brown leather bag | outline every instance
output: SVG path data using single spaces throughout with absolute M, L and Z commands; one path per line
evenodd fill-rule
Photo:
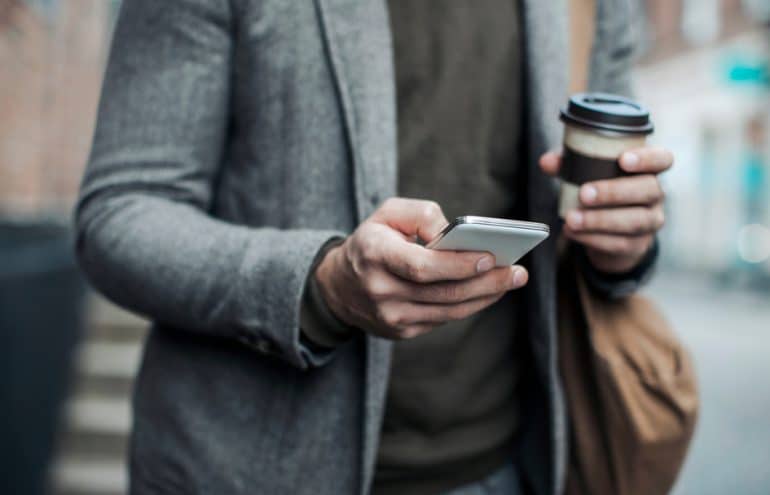
M 651 301 L 639 294 L 620 300 L 607 300 L 592 292 L 573 268 L 565 264 L 560 271 L 559 292 L 559 328 L 560 364 L 570 418 L 570 455 L 566 494 L 571 495 L 642 495 L 665 494 L 670 490 L 682 465 L 695 427 L 698 405 L 695 375 L 690 357 L 674 335 L 665 319 Z

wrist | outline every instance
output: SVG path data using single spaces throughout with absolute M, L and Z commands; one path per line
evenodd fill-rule
M 640 253 L 616 255 L 589 248 L 585 250 L 587 259 L 594 269 L 598 271 L 610 274 L 620 274 L 630 272 L 636 268 L 642 261 L 645 257 L 650 248 L 649 248 Z
M 335 277 L 342 273 L 343 266 L 340 259 L 343 254 L 344 244 L 340 244 L 327 251 L 317 266 L 312 276 L 315 282 L 321 298 L 331 314 L 345 324 L 351 325 L 343 312 L 344 305 L 340 304 L 341 299 L 336 288 Z

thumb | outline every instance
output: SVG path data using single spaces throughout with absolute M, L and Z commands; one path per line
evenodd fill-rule
M 542 170 L 547 174 L 551 176 L 555 176 L 559 173 L 561 166 L 561 152 L 557 151 L 550 151 L 540 156 L 539 164 Z
M 400 198 L 390 198 L 372 215 L 371 220 L 385 224 L 409 237 L 417 236 L 425 242 L 432 240 L 448 223 L 440 207 L 436 202 L 423 200 Z

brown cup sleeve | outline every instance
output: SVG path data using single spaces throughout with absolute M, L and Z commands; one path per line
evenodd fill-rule
M 560 173 L 560 177 L 564 180 L 570 183 L 581 185 L 587 182 L 621 177 L 630 175 L 620 167 L 617 159 L 609 159 L 590 157 L 577 152 L 566 146 L 563 151 L 562 162 Z

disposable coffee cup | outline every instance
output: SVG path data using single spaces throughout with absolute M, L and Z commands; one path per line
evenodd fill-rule
M 644 146 L 648 135 L 652 133 L 654 128 L 649 113 L 642 105 L 625 97 L 603 93 L 582 93 L 571 96 L 567 105 L 561 112 L 560 119 L 565 123 L 562 162 L 560 173 L 561 180 L 559 206 L 559 214 L 563 219 L 569 210 L 579 207 L 579 187 L 587 182 L 620 177 L 628 174 L 619 166 L 619 158 L 625 151 Z

